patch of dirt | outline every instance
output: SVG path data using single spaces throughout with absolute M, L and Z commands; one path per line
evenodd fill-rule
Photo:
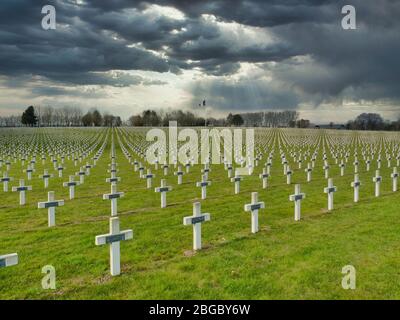
M 185 250 L 187 251 L 183 251 L 185 252 L 183 253 L 185 257 L 191 257 L 195 255 L 196 255 L 196 251 L 192 250 Z

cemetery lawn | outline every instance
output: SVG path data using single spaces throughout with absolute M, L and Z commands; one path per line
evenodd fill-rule
M 121 276 L 111 277 L 109 273 L 109 246 L 95 247 L 95 236 L 109 232 L 110 202 L 102 199 L 102 194 L 109 193 L 110 184 L 106 182 L 110 148 L 110 138 L 105 152 L 83 184 L 75 189 L 76 200 L 68 200 L 68 189 L 61 186 L 79 168 L 67 161 L 63 178 L 53 177 L 47 190 L 43 189 L 43 181 L 38 178 L 44 167 L 53 169 L 49 161 L 43 166 L 39 160 L 32 180 L 25 183 L 33 186 L 33 191 L 27 193 L 27 205 L 19 207 L 17 192 L 0 193 L 0 254 L 19 252 L 19 265 L 0 269 L 0 299 L 400 299 L 400 229 L 399 216 L 400 192 L 392 193 L 391 188 L 390 169 L 383 161 L 381 172 L 383 179 L 380 198 L 375 198 L 372 177 L 375 171 L 375 162 L 368 173 L 360 164 L 360 203 L 353 204 L 353 189 L 349 186 L 354 177 L 350 158 L 344 178 L 339 176 L 339 167 L 332 162 L 331 176 L 339 190 L 334 196 L 335 210 L 326 212 L 327 195 L 322 192 L 328 183 L 323 174 L 321 156 L 318 159 L 311 183 L 307 183 L 304 169 L 293 168 L 292 185 L 286 186 L 277 150 L 268 189 L 262 190 L 259 175 L 266 160 L 265 156 L 253 176 L 243 178 L 240 195 L 233 195 L 233 183 L 229 182 L 223 166 L 212 165 L 209 179 L 213 183 L 207 190 L 207 199 L 202 201 L 202 212 L 211 213 L 211 221 L 202 224 L 202 240 L 204 249 L 196 253 L 192 252 L 192 227 L 183 225 L 183 217 L 192 215 L 192 203 L 200 200 L 201 189 L 194 186 L 200 178 L 200 164 L 191 168 L 191 172 L 183 176 L 183 185 L 178 185 L 171 165 L 166 184 L 174 189 L 167 194 L 168 208 L 160 209 L 160 194 L 153 191 L 163 177 L 162 169 L 152 170 L 155 176 L 152 189 L 146 190 L 146 180 L 140 179 L 123 154 L 117 142 L 118 176 L 122 178 L 117 190 L 125 192 L 125 197 L 117 201 L 122 230 L 133 229 L 133 240 L 121 242 Z M 244 212 L 243 205 L 249 203 L 253 191 L 259 191 L 259 201 L 264 201 L 267 208 L 259 212 L 260 233 L 250 233 L 250 213 Z M 47 228 L 47 210 L 37 208 L 37 202 L 46 200 L 49 190 L 55 191 L 55 199 L 65 199 L 65 205 L 56 209 L 56 228 Z M 306 198 L 302 203 L 302 220 L 295 223 L 293 204 L 288 198 L 293 192 L 295 183 L 300 183 Z M 342 267 L 353 264 L 357 271 L 357 290 L 343 290 L 342 285 Z M 57 281 L 55 290 L 42 290 L 41 283 L 43 276 L 41 269 L 47 265 L 55 266 Z M 10 185 L 10 189 L 24 176 L 20 163 L 11 167 L 10 176 L 15 179 Z

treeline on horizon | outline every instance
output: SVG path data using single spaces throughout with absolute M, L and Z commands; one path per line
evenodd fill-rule
M 310 128 L 310 121 L 306 119 L 299 119 L 299 112 L 290 110 L 284 111 L 272 111 L 229 114 L 226 118 L 200 117 L 189 111 L 176 110 L 165 112 L 158 112 L 154 110 L 146 110 L 140 113 L 133 115 L 126 121 L 122 121 L 121 117 L 113 115 L 107 112 L 102 114 L 96 109 L 92 109 L 85 113 L 79 108 L 68 107 L 58 108 L 48 107 L 36 108 L 30 105 L 20 116 L 16 115 L 5 117 L 0 117 L 0 127 L 40 126 L 47 127 L 56 127 L 81 126 L 85 127 L 116 126 L 152 127 L 157 126 L 168 126 L 170 121 L 177 121 L 179 126 L 240 126 L 253 127 Z M 380 114 L 374 113 L 362 113 L 353 120 L 339 126 L 331 122 L 325 127 L 335 129 L 362 130 L 375 130 L 400 131 L 400 119 L 393 121 L 385 121 Z

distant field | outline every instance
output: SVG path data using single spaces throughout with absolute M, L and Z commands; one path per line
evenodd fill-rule
M 400 260 L 400 233 L 399 214 L 400 192 L 393 192 L 391 174 L 398 163 L 400 135 L 396 133 L 300 129 L 255 129 L 255 154 L 261 156 L 252 176 L 243 176 L 239 194 L 234 194 L 234 187 L 223 164 L 212 164 L 208 180 L 213 183 L 207 189 L 207 199 L 201 200 L 201 189 L 195 186 L 201 178 L 202 164 L 193 165 L 183 177 L 183 184 L 178 186 L 174 165 L 170 164 L 168 175 L 164 176 L 161 164 L 158 169 L 146 162 L 140 152 L 145 150 L 149 143 L 145 141 L 146 129 L 122 128 L 112 129 L 101 128 L 77 129 L 0 129 L 0 177 L 6 172 L 13 178 L 6 193 L 0 185 L 0 255 L 16 252 L 19 257 L 19 265 L 0 269 L 0 299 L 400 299 L 400 275 L 398 271 Z M 122 229 L 133 229 L 133 240 L 121 242 L 121 276 L 109 276 L 109 246 L 95 246 L 95 236 L 109 232 L 110 201 L 102 199 L 102 195 L 110 192 L 109 172 L 112 133 L 114 137 L 119 181 L 117 190 L 125 192 L 125 196 L 118 200 L 118 211 Z M 182 224 L 183 217 L 192 215 L 192 205 L 197 201 L 201 202 L 203 212 L 211 213 L 211 221 L 202 224 L 203 250 L 192 252 L 192 228 Z M 93 158 L 103 145 L 104 151 L 82 185 L 75 188 L 75 199 L 69 201 L 67 188 L 62 185 L 86 163 L 93 164 Z M 250 233 L 250 214 L 242 207 L 249 202 L 253 191 L 258 191 L 259 201 L 265 201 L 265 209 L 259 211 L 260 232 Z M 65 199 L 65 205 L 56 209 L 56 226 L 50 229 L 47 224 L 47 209 L 37 209 L 37 203 L 46 200 L 48 191 L 55 191 L 55 199 Z M 329 174 L 338 190 L 334 196 L 334 210 L 327 212 L 327 196 L 323 191 L 327 184 L 324 174 L 324 149 L 330 166 Z M 138 160 L 155 175 L 151 189 L 146 189 L 146 179 L 141 179 L 121 149 L 121 145 L 130 153 L 132 162 Z M 306 195 L 301 208 L 301 221 L 294 221 L 294 204 L 288 200 L 298 182 Z M 56 269 L 56 290 L 42 290 L 42 266 L 51 265 Z M 356 270 L 356 290 L 342 289 L 342 267 L 352 264 Z M 167 208 L 160 209 L 160 194 L 153 191 L 164 177 L 173 189 L 167 195 Z M 18 185 L 20 178 L 34 189 L 27 192 L 27 204 L 20 207 L 18 192 L 11 192 L 11 187 Z M 359 160 L 360 202 L 353 203 L 353 189 L 355 152 Z M 381 159 L 381 195 L 375 198 L 373 180 L 379 155 Z M 270 155 L 272 164 L 267 188 L 263 189 L 259 176 Z M 287 186 L 282 164 L 283 154 L 293 172 L 291 184 Z M 65 155 L 63 177 L 59 178 L 51 159 L 52 155 L 61 165 L 61 156 Z M 305 169 L 315 153 L 316 158 L 311 181 L 307 183 Z M 25 169 L 36 153 L 36 162 L 32 180 L 28 181 Z M 41 177 L 45 168 L 53 175 L 46 190 Z M 340 176 L 339 164 L 343 160 L 346 164 L 344 176 Z M 370 158 L 370 170 L 366 172 L 366 161 Z M 302 160 L 301 169 L 297 161 L 300 156 Z

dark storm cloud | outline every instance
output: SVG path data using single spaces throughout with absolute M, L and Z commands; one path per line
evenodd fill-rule
M 325 0 L 220 0 L 208 1 L 200 0 L 182 1 L 174 0 L 135 1 L 127 0 L 103 1 L 87 0 L 80 6 L 74 0 L 64 1 L 2 0 L 0 6 L 0 74 L 9 77 L 19 77 L 29 75 L 43 77 L 58 84 L 116 86 L 164 84 L 164 82 L 121 73 L 117 76 L 110 76 L 107 72 L 111 70 L 138 70 L 180 74 L 184 70 L 195 69 L 218 78 L 203 81 L 197 86 L 190 87 L 194 96 L 213 95 L 216 107 L 221 109 L 245 106 L 253 108 L 269 106 L 280 108 L 294 107 L 303 102 L 317 104 L 334 99 L 374 100 L 385 99 L 397 102 L 400 98 L 400 85 L 397 79 L 400 69 L 397 59 L 400 53 L 400 1 L 353 0 L 349 1 Z M 245 79 L 230 81 L 229 76 L 236 74 L 243 62 L 258 64 L 279 86 L 263 80 Z M 57 30 L 45 31 L 41 29 L 41 7 L 45 4 L 53 4 L 57 9 Z M 341 9 L 346 3 L 356 6 L 358 29 L 346 31 L 341 28 Z M 250 26 L 252 31 L 261 34 L 268 33 L 273 41 L 263 41 L 261 37 L 248 41 L 246 34 L 240 34 L 221 28 L 221 23 L 232 23 L 239 28 Z M 153 4 L 175 8 L 184 14 L 178 18 L 157 12 Z M 46 95 L 59 93 L 54 87 Z M 215 16 L 214 20 L 206 19 L 204 14 Z
M 31 96 L 34 97 L 41 96 L 39 97 L 67 96 L 71 96 L 88 99 L 95 99 L 104 98 L 108 96 L 103 92 L 93 89 L 77 89 L 71 88 L 67 89 L 62 87 L 57 87 L 47 86 L 45 87 L 36 87 L 31 90 Z

